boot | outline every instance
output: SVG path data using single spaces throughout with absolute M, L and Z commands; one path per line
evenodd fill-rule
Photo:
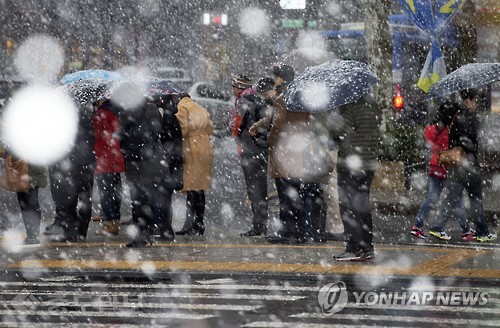
M 101 230 L 96 231 L 96 235 L 103 235 L 105 236 L 118 235 L 120 227 L 120 225 L 119 220 L 109 220 L 111 221 L 106 221 L 103 225 Z

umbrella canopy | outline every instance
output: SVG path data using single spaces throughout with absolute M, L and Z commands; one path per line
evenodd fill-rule
M 302 74 L 306 69 L 310 67 L 319 65 L 329 61 L 335 59 L 333 54 L 329 52 L 320 49 L 306 48 L 299 48 L 291 51 L 283 56 L 279 61 L 279 63 L 288 65 L 294 68 L 296 75 Z
M 333 60 L 323 64 L 309 68 L 302 74 L 292 81 L 286 90 L 283 97 L 289 111 L 306 112 L 316 113 L 317 112 L 323 112 L 359 100 L 362 96 L 370 92 L 370 88 L 378 81 L 377 77 L 367 64 L 358 61 L 348 60 Z
M 90 70 L 83 70 L 68 74 L 63 77 L 60 82 L 64 84 L 76 82 L 82 80 L 91 80 L 114 81 L 119 81 L 123 79 L 122 75 L 118 72 L 96 69 Z
M 500 80 L 500 63 L 473 63 L 462 66 L 434 84 L 430 88 L 428 96 L 433 98 L 442 97 L 462 90 L 469 89 L 478 88 L 494 82 Z
M 101 80 L 92 79 L 88 80 L 80 80 L 72 83 L 68 83 L 61 86 L 63 90 L 77 101 L 82 104 L 87 103 L 92 103 L 106 98 L 106 95 L 109 91 L 112 86 L 112 82 Z
M 150 96 L 160 96 L 165 95 L 178 94 L 182 92 L 184 92 L 182 88 L 170 80 L 153 77 L 149 81 L 149 89 L 148 91 Z

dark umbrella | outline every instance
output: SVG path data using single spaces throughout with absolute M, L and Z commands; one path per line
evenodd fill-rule
M 184 91 L 182 88 L 170 80 L 158 78 L 154 77 L 154 78 L 149 79 L 149 95 L 152 96 L 160 96 L 165 95 L 178 94 Z
M 474 63 L 470 64 L 467 64 L 459 68 L 434 84 L 430 88 L 428 96 L 434 98 L 443 97 L 462 90 L 469 89 L 478 88 L 494 82 L 500 80 L 500 63 Z
M 71 83 L 66 84 L 62 86 L 63 90 L 77 101 L 82 104 L 87 103 L 92 103 L 106 98 L 106 95 L 109 91 L 113 83 L 109 81 L 97 80 L 91 80 L 81 80 Z
M 333 60 L 323 64 L 309 68 L 290 83 L 284 94 L 284 100 L 287 106 L 287 110 L 299 112 L 312 112 L 310 113 L 323 112 L 359 100 L 362 96 L 370 92 L 371 87 L 379 80 L 367 64 L 358 61 L 348 60 Z

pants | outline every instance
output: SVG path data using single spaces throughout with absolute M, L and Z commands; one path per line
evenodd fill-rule
M 280 210 L 279 215 L 282 226 L 280 233 L 281 237 L 287 237 L 302 238 L 306 237 L 306 225 L 310 235 L 316 236 L 324 232 L 324 217 L 320 214 L 324 208 L 323 189 L 320 184 L 312 183 L 303 183 L 302 179 L 298 178 L 280 178 L 275 180 L 280 204 Z
M 132 161 L 126 163 L 126 178 L 130 191 L 130 195 L 132 207 L 132 219 L 138 230 L 138 235 L 133 238 L 137 240 L 150 240 L 153 232 L 154 220 L 154 206 L 155 200 L 154 198 L 157 193 L 157 188 L 153 182 L 144 181 L 142 175 L 148 173 L 141 172 L 140 163 Z
M 334 162 L 334 168 L 330 175 L 329 182 L 324 191 L 324 199 L 327 207 L 326 218 L 326 231 L 330 233 L 343 233 L 344 229 L 341 217 L 339 204 L 338 185 L 338 176 L 336 167 L 338 156 L 338 150 L 336 149 L 331 151 L 330 150 L 330 154 L 333 164 Z
M 38 187 L 31 188 L 25 192 L 18 192 L 16 193 L 18 201 L 21 211 L 22 218 L 24 223 L 27 236 L 27 239 L 39 239 L 40 230 L 41 214 L 41 209 L 39 204 L 38 191 Z
M 156 194 L 154 198 L 155 216 L 155 223 L 159 228 L 160 234 L 167 236 L 173 236 L 174 232 L 172 226 L 172 219 L 173 215 L 172 204 L 172 199 L 174 191 L 173 189 L 167 188 L 160 183 L 156 189 Z
M 348 237 L 348 241 L 346 247 L 346 251 L 356 253 L 360 251 L 368 251 L 373 250 L 373 223 L 370 200 L 370 188 L 375 171 L 347 172 L 343 171 L 338 173 L 339 201 L 343 224 Z
M 121 216 L 120 210 L 122 201 L 122 183 L 120 173 L 104 173 L 96 174 L 96 181 L 99 193 L 100 200 L 101 206 L 105 219 L 109 221 L 112 220 L 120 220 Z
M 443 231 L 450 216 L 453 209 L 456 208 L 457 204 L 462 198 L 462 194 L 464 189 L 466 190 L 470 200 L 470 207 L 472 216 L 475 222 L 477 235 L 482 236 L 489 234 L 489 229 L 485 222 L 485 218 L 482 199 L 482 179 L 480 173 L 475 169 L 471 167 L 450 167 L 448 170 L 448 177 L 447 182 L 448 194 L 443 203 L 438 213 L 437 220 L 432 229 L 436 231 Z M 462 230 L 468 230 L 468 226 L 462 226 Z
M 426 198 L 420 206 L 418 213 L 417 213 L 415 225 L 419 228 L 422 228 L 424 224 L 424 221 L 431 209 L 434 205 L 438 201 L 445 184 L 446 180 L 437 179 L 433 177 L 429 177 L 428 192 Z M 467 231 L 469 226 L 468 225 L 466 212 L 463 203 L 463 198 L 456 205 L 455 212 L 459 220 L 460 224 L 463 229 Z M 460 195 L 459 197 L 464 198 Z
M 326 233 L 325 229 L 326 221 L 326 203 L 324 199 L 324 185 L 317 183 L 308 183 L 303 186 L 301 193 L 304 203 L 304 228 L 306 237 L 311 237 L 314 239 L 326 238 Z
M 68 165 L 67 160 L 54 165 L 49 168 L 50 182 L 51 192 L 55 206 L 56 214 L 55 223 L 62 227 L 66 238 L 72 239 L 77 237 L 86 238 L 92 212 L 92 194 L 94 170 L 94 165 L 75 165 L 71 163 Z
M 204 190 L 193 190 L 191 191 L 187 191 L 186 206 L 186 219 L 183 226 L 182 230 L 189 230 L 194 225 L 203 226 L 204 222 L 204 214 L 206 203 Z
M 253 157 L 246 157 L 242 158 L 242 166 L 246 184 L 248 197 L 251 202 L 251 206 L 253 217 L 252 221 L 253 229 L 260 231 L 267 231 L 268 212 L 267 193 L 268 193 L 267 182 L 267 154 L 261 154 Z

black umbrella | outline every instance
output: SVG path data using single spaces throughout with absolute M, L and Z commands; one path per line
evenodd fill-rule
M 323 112 L 359 100 L 362 96 L 370 92 L 371 87 L 379 80 L 367 64 L 358 61 L 348 60 L 333 60 L 323 64 L 309 68 L 306 71 L 291 82 L 284 94 L 284 100 L 287 106 L 287 110 L 298 112 L 312 112 L 310 113 Z
M 434 84 L 432 86 L 429 91 L 428 96 L 433 98 L 437 98 L 446 96 L 462 90 L 478 88 L 494 82 L 500 80 L 500 63 L 473 63 L 471 64 L 467 64 L 459 68 Z

